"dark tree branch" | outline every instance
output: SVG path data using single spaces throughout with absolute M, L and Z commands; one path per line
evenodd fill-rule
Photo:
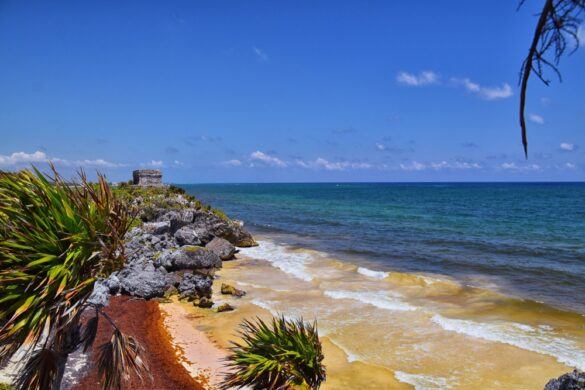
M 522 65 L 520 75 L 521 79 L 520 106 L 519 114 L 522 133 L 522 142 L 526 158 L 528 151 L 528 146 L 525 116 L 526 94 L 529 78 L 533 72 L 547 87 L 550 82 L 544 75 L 543 69 L 546 67 L 553 70 L 561 82 L 563 80 L 557 66 L 567 47 L 567 37 L 571 37 L 576 44 L 571 53 L 575 51 L 579 46 L 578 30 L 581 22 L 580 16 L 585 10 L 585 0 L 546 0 L 537 24 L 528 54 Z M 544 57 L 550 48 L 554 50 L 554 61 L 549 60 Z M 525 2 L 521 0 L 519 7 Z

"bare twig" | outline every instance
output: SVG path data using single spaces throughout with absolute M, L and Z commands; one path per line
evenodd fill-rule
M 567 36 L 575 42 L 575 47 L 571 52 L 575 51 L 579 45 L 578 31 L 581 21 L 580 16 L 585 10 L 585 0 L 546 0 L 537 24 L 528 54 L 522 65 L 520 75 L 521 79 L 520 108 L 519 112 L 523 146 L 526 158 L 528 150 L 527 132 L 525 118 L 526 93 L 530 74 L 534 73 L 547 87 L 551 81 L 544 77 L 544 67 L 549 68 L 562 80 L 557 66 L 567 47 Z M 545 55 L 550 49 L 554 49 L 553 61 L 546 59 Z M 519 7 L 525 2 L 521 0 Z

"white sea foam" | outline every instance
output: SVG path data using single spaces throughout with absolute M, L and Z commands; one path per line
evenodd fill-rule
M 448 382 L 445 378 L 428 375 L 415 374 L 411 374 L 400 371 L 396 371 L 394 375 L 397 380 L 401 382 L 413 385 L 415 390 L 426 390 L 447 389 L 451 388 Z
M 258 247 L 242 248 L 241 253 L 252 258 L 269 261 L 274 267 L 278 268 L 284 272 L 290 274 L 299 279 L 306 281 L 311 281 L 313 277 L 306 268 L 306 264 L 310 263 L 313 259 L 310 254 L 297 252 L 287 251 L 285 247 L 276 244 L 270 241 L 258 241 Z
M 574 341 L 564 338 L 559 337 L 546 328 L 535 328 L 528 325 L 508 322 L 502 323 L 484 323 L 467 320 L 450 319 L 437 315 L 433 315 L 432 321 L 448 331 L 452 331 L 472 337 L 511 345 L 516 347 L 556 358 L 558 362 L 581 370 L 585 370 L 585 350 L 581 349 Z
M 273 305 L 273 302 L 257 299 L 252 299 L 250 302 L 255 305 L 266 310 L 271 312 L 271 314 L 276 315 L 278 315 L 278 312 Z
M 350 363 L 361 360 L 359 356 L 353 353 L 346 347 L 334 339 L 333 338 L 329 338 L 332 344 L 333 344 L 343 351 L 345 353 L 347 362 Z
M 347 299 L 356 300 L 383 309 L 395 311 L 407 311 L 416 310 L 415 307 L 401 301 L 397 295 L 393 295 L 386 291 L 355 291 L 335 290 L 331 291 L 327 290 L 323 293 L 329 297 L 335 299 Z
M 378 279 L 384 279 L 388 277 L 390 273 L 388 272 L 376 271 L 363 267 L 358 267 L 357 272 L 365 276 Z

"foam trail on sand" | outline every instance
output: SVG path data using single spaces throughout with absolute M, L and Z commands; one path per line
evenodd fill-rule
M 347 362 L 350 363 L 361 360 L 359 356 L 353 353 L 347 348 L 332 338 L 330 336 L 329 341 L 344 352 L 346 356 Z
M 560 363 L 583 370 L 585 370 L 585 350 L 579 348 L 574 341 L 554 335 L 551 331 L 541 327 L 535 328 L 528 325 L 509 322 L 495 323 L 483 323 L 467 320 L 449 319 L 437 314 L 432 317 L 432 321 L 448 331 L 452 331 L 472 337 L 511 345 L 519 348 L 554 357 Z
M 243 248 L 240 250 L 242 254 L 256 259 L 265 260 L 271 263 L 274 267 L 278 268 L 284 272 L 292 275 L 297 278 L 308 282 L 312 280 L 313 276 L 306 269 L 305 265 L 313 260 L 310 254 L 287 251 L 284 246 L 281 246 L 269 241 L 260 240 L 257 247 Z
M 383 309 L 397 311 L 409 311 L 416 310 L 415 307 L 403 302 L 395 296 L 386 291 L 353 291 L 335 290 L 331 291 L 327 290 L 323 293 L 329 297 L 335 299 L 348 299 L 355 300 Z
M 389 272 L 376 271 L 363 267 L 358 267 L 357 272 L 365 276 L 378 279 L 383 279 L 387 278 L 390 274 Z
M 445 378 L 428 375 L 411 374 L 399 371 L 396 371 L 394 374 L 396 379 L 401 382 L 413 385 L 415 390 L 427 390 L 446 389 L 450 389 L 451 387 Z

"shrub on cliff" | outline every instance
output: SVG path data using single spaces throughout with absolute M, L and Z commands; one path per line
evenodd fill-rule
M 97 277 L 106 277 L 124 263 L 123 237 L 128 228 L 129 221 L 126 209 L 113 195 L 104 177 L 100 175 L 96 186 L 88 183 L 84 174 L 80 173 L 80 184 L 67 184 L 52 167 L 54 175 L 49 177 L 36 169 L 10 173 L 0 171 L 0 364 L 7 361 L 21 348 L 30 346 L 26 363 L 20 372 L 15 384 L 18 389 L 49 390 L 60 387 L 68 354 L 80 347 L 89 348 L 95 339 L 100 307 L 90 307 L 96 314 L 82 327 L 80 319 L 81 313 L 91 305 L 88 301 Z M 105 388 L 119 388 L 120 377 L 126 377 L 131 369 L 141 372 L 145 367 L 139 355 L 141 348 L 133 339 L 120 333 L 112 322 L 115 331 L 110 342 L 102 346 L 101 365 Z
M 253 389 L 318 389 L 326 377 L 326 372 L 323 362 L 322 348 L 318 335 L 316 323 L 312 324 L 307 323 L 302 320 L 287 320 L 283 317 L 273 318 L 270 325 L 258 318 L 254 322 L 246 320 L 241 324 L 240 335 L 243 341 L 242 343 L 233 342 L 230 354 L 227 359 L 230 372 L 222 385 L 222 389 L 249 387 Z

